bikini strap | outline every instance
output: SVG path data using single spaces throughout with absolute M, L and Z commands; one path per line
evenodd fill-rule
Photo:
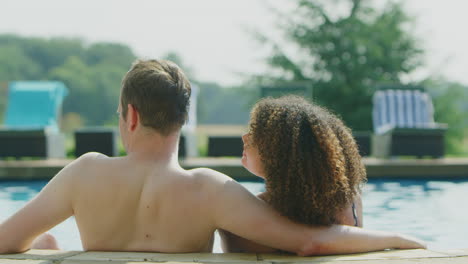
M 354 217 L 355 226 L 358 227 L 358 219 L 356 209 L 355 203 L 353 201 L 352 205 L 353 219 Z

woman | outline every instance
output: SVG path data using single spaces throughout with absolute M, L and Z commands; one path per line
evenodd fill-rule
M 323 108 L 309 103 L 305 99 L 295 96 L 288 96 L 277 99 L 263 99 L 254 106 L 251 116 L 249 133 L 243 136 L 244 152 L 242 163 L 251 173 L 265 179 L 266 191 L 257 196 L 268 203 L 281 214 L 297 222 L 312 225 L 322 225 L 341 224 L 358 226 L 362 227 L 362 205 L 360 195 L 361 191 L 360 187 L 366 181 L 366 173 L 356 144 L 349 129 L 345 126 L 341 120 Z M 221 230 L 224 250 L 232 252 L 272 252 L 276 250 L 251 242 Z

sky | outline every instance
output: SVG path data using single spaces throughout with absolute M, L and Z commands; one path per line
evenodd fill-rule
M 74 37 L 82 39 L 87 43 L 102 42 L 117 42 L 129 45 L 140 58 L 159 58 L 172 51 L 179 53 L 186 65 L 194 69 L 195 76 L 201 80 L 218 82 L 224 85 L 240 84 L 244 80 L 241 73 L 260 73 L 266 69 L 264 59 L 268 54 L 249 32 L 255 29 L 279 39 L 275 26 L 275 15 L 267 8 L 268 4 L 287 11 L 292 7 L 288 2 L 279 0 L 140 0 L 129 1 L 115 0 L 87 0 L 73 1 L 51 0 L 32 1 L 28 0 L 2 0 L 0 7 L 0 33 L 13 33 L 25 36 L 50 37 Z M 409 13 L 415 17 L 415 26 L 410 29 L 421 42 L 426 52 L 424 66 L 413 74 L 407 77 L 405 81 L 417 81 L 430 76 L 439 76 L 468 85 L 468 36 L 463 27 L 468 24 L 468 0 L 404 0 L 404 5 Z M 382 5 L 385 0 L 374 0 Z

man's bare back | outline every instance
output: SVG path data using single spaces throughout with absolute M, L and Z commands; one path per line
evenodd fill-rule
M 55 177 L 47 187 L 31 203 L 35 206 L 50 205 L 42 212 L 49 214 L 48 219 L 53 221 L 55 212 L 47 212 L 47 208 L 71 206 L 71 210 L 65 210 L 74 215 L 80 232 L 83 248 L 87 250 L 116 251 L 195 252 L 212 252 L 213 235 L 220 221 L 215 214 L 220 211 L 217 202 L 223 200 L 223 191 L 228 181 L 232 185 L 239 185 L 226 176 L 209 169 L 184 170 L 180 167 L 126 157 L 110 158 L 98 153 L 88 153 L 75 161 Z M 252 199 L 247 193 L 241 192 L 242 196 Z M 56 193 L 60 194 L 60 199 L 56 200 Z
M 213 198 L 217 181 L 208 180 L 207 169 L 185 170 L 142 161 L 132 161 L 129 157 L 119 158 L 108 158 L 102 155 L 87 154 L 77 166 L 82 173 L 74 180 L 75 192 L 73 205 L 76 221 L 79 228 L 84 250 L 110 250 L 176 252 L 211 252 L 214 232 L 216 228 L 213 216 Z

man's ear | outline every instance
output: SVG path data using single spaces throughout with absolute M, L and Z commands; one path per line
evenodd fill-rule
M 130 131 L 134 131 L 136 128 L 139 122 L 139 114 L 137 110 L 132 104 L 128 104 L 127 107 L 128 111 L 127 112 L 127 129 Z

